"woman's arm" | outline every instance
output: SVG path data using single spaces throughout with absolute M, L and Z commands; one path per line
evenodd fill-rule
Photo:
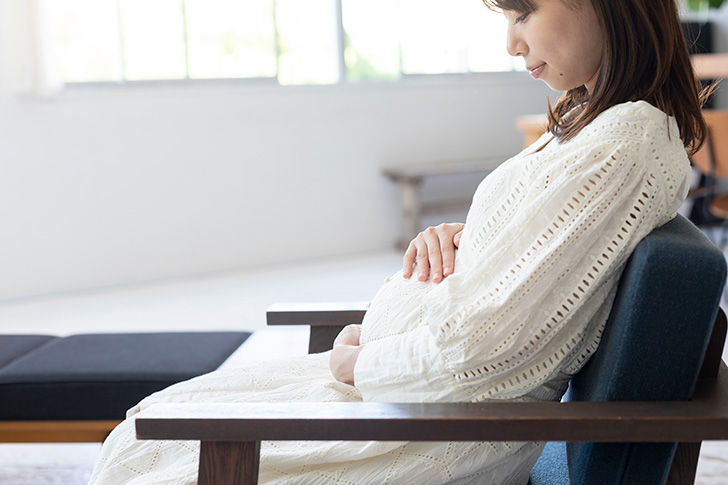
M 429 227 L 410 242 L 403 259 L 403 278 L 408 278 L 412 276 L 416 264 L 419 281 L 426 281 L 431 274 L 433 282 L 437 283 L 454 272 L 455 250 L 459 246 L 464 226 L 461 222 L 452 224 L 441 224 L 435 227 Z

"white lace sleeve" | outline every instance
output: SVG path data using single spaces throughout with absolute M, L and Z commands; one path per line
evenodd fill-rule
M 525 189 L 488 215 L 488 220 L 472 223 L 470 216 L 463 242 L 470 263 L 443 281 L 426 296 L 422 309 L 427 325 L 365 344 L 355 368 L 355 382 L 365 400 L 405 402 L 507 399 L 522 396 L 554 377 L 558 371 L 570 373 L 579 369 L 595 349 L 602 330 L 592 326 L 608 312 L 616 282 L 629 255 L 639 241 L 655 227 L 670 219 L 679 205 L 685 169 L 669 160 L 662 160 L 648 130 L 638 129 L 640 137 L 622 137 L 590 143 L 553 164 L 549 170 L 538 174 L 539 185 L 531 176 Z

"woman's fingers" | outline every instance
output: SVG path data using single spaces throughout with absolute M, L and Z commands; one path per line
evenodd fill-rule
M 426 246 L 427 258 L 429 265 L 429 274 L 431 277 L 433 282 L 440 282 L 442 279 L 443 255 L 443 244 L 441 231 L 437 230 L 442 228 L 439 225 L 438 228 L 430 227 L 423 232 L 423 239 Z M 425 273 L 424 278 L 421 270 L 418 280 L 426 282 L 428 275 Z
M 440 247 L 442 264 L 442 276 L 444 277 L 448 276 L 453 273 L 455 258 L 455 249 L 454 240 L 450 238 L 446 240 L 441 240 L 440 242 L 441 246 Z
M 436 227 L 430 227 L 421 233 L 410 243 L 403 257 L 403 278 L 409 278 L 416 272 L 418 281 L 426 281 L 429 277 L 434 282 L 440 282 L 443 278 L 452 274 L 454 268 L 456 249 L 459 245 L 464 224 L 442 224 Z
M 452 244 L 444 244 L 442 249 L 443 269 L 443 276 L 449 276 L 454 271 L 455 257 L 456 252 L 455 249 L 459 247 L 463 230 L 461 227 L 452 237 Z
M 426 281 L 429 275 L 430 268 L 429 253 L 428 247 L 422 232 L 415 240 L 416 255 L 415 264 L 416 262 L 417 279 L 420 281 Z
M 459 247 L 461 238 L 462 237 L 463 229 L 461 228 L 458 232 L 457 231 L 453 237 L 453 243 L 455 247 Z
M 412 240 L 403 258 L 403 277 L 408 278 L 412 276 L 416 267 L 417 271 L 417 277 L 419 281 L 426 281 L 428 277 L 430 268 L 429 255 L 428 247 L 424 237 L 424 232 L 419 234 L 416 238 Z
M 415 245 L 416 238 L 410 242 L 404 255 L 403 260 L 403 274 L 404 278 L 408 278 L 412 276 L 417 254 L 417 249 Z

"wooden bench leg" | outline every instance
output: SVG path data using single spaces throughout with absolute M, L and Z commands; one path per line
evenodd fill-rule
M 701 444 L 699 441 L 694 443 L 678 443 L 677 447 L 666 483 L 666 485 L 694 485 Z
M 257 485 L 258 481 L 260 450 L 260 441 L 237 442 L 216 441 L 201 441 L 198 483 L 200 485 Z
M 402 179 L 398 180 L 401 193 L 401 200 L 403 223 L 403 233 L 398 245 L 398 249 L 406 249 L 410 241 L 416 237 L 420 230 L 420 223 L 422 208 L 420 197 L 420 186 L 423 180 L 417 176 L 412 178 Z

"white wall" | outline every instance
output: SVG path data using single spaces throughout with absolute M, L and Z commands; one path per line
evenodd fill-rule
M 513 128 L 517 115 L 544 111 L 548 89 L 522 74 L 449 79 L 422 79 L 404 83 L 341 86 L 285 87 L 221 83 L 202 85 L 159 85 L 69 90 L 52 100 L 24 99 L 10 93 L 7 68 L 0 77 L 0 123 L 0 300 L 42 294 L 235 269 L 250 266 L 378 250 L 391 247 L 397 238 L 400 220 L 397 189 L 379 173 L 384 164 L 471 158 L 516 152 L 522 140 Z

